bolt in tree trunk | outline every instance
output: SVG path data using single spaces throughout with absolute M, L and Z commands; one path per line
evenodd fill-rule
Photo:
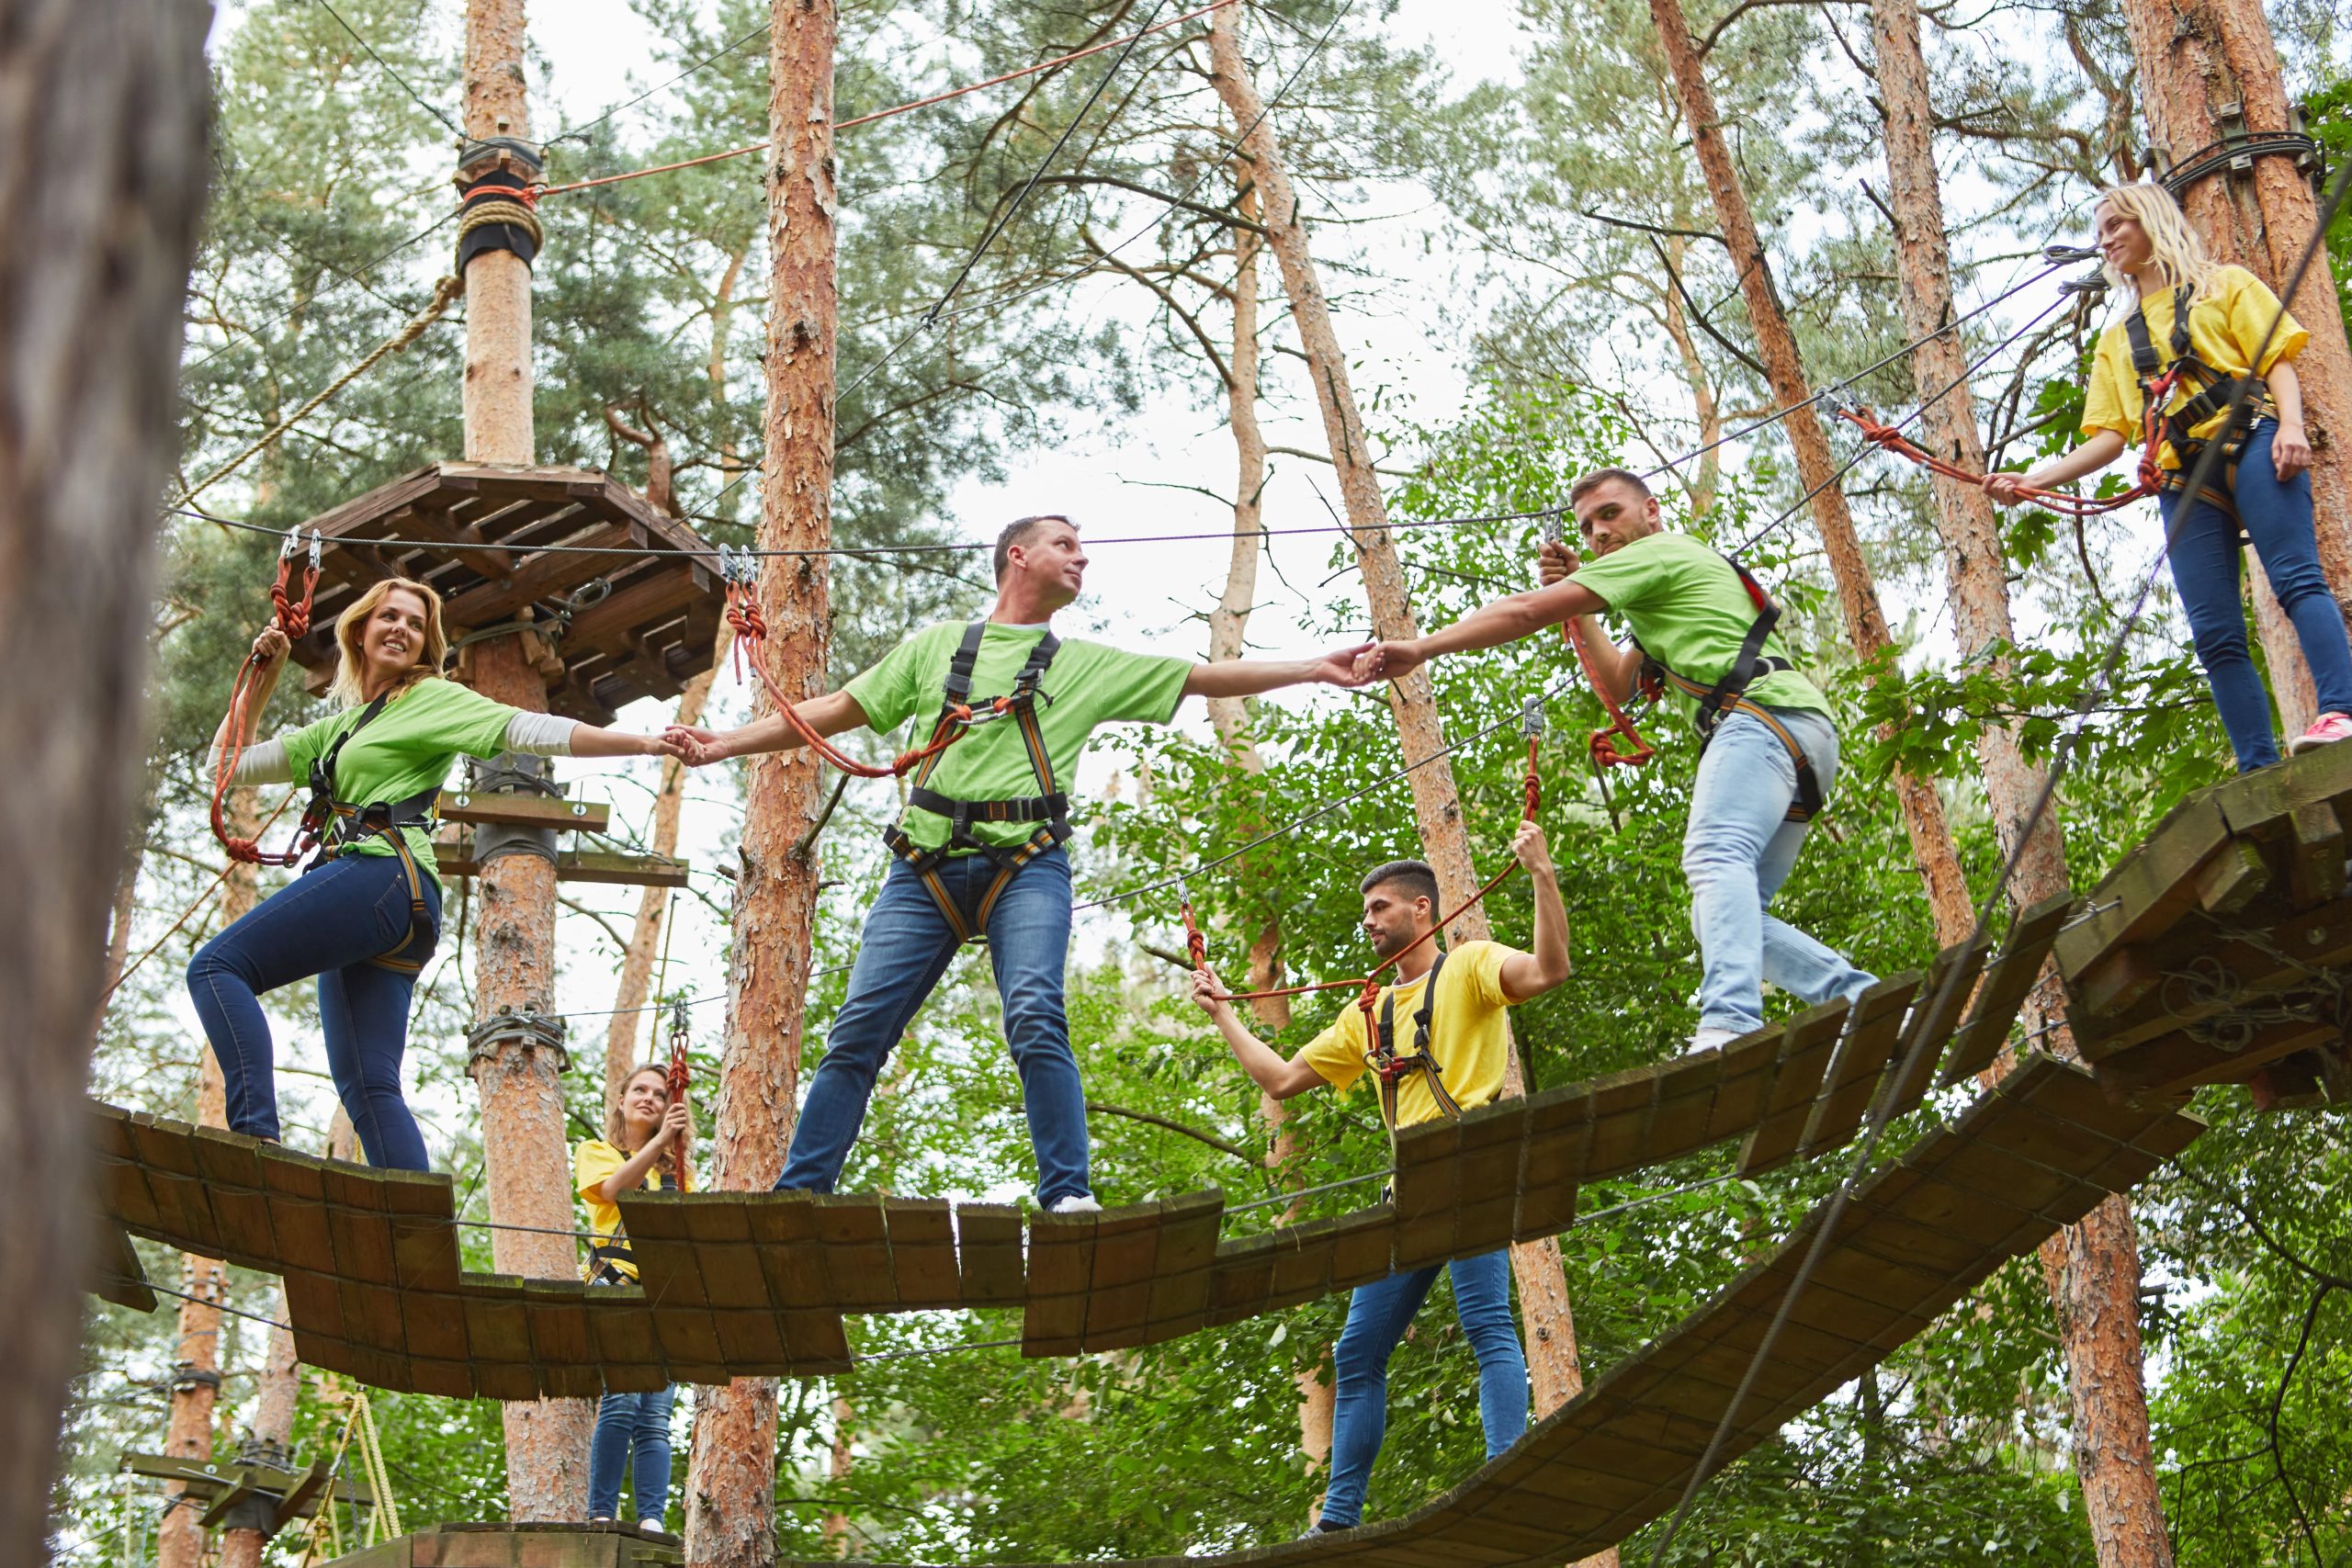
M 1842 491 L 1833 480 L 1835 468 L 1826 432 L 1815 410 L 1794 338 L 1777 298 L 1771 272 L 1679 0 L 1650 0 L 1650 8 L 1733 266 L 1736 272 L 1775 400 L 1792 412 L 1782 422 L 1795 454 L 1799 482 L 1810 494 L 1812 512 L 1831 565 L 1850 640 L 1866 661 L 1892 648 L 1890 634 Z M 1941 805 L 1931 781 L 1898 768 L 1894 780 L 1915 857 L 1928 893 L 1939 942 L 1962 941 L 1973 923 L 1971 902 Z
M 771 38 L 770 289 L 762 548 L 821 550 L 829 546 L 837 328 L 833 67 L 837 18 L 832 0 L 775 0 Z M 711 1186 L 728 1190 L 765 1190 L 780 1171 L 793 1121 L 820 863 L 812 839 L 821 803 L 816 758 L 805 750 L 754 758 L 750 764 L 733 924 L 729 1033 L 722 1060 Z M 751 1568 L 775 1562 L 775 1388 L 772 1380 L 738 1379 L 703 1398 L 694 1433 L 686 1512 L 687 1557 L 700 1568 Z M 768 558 L 760 586 L 771 638 L 762 653 L 784 694 L 796 700 L 820 694 L 826 684 L 830 637 L 829 579 L 823 557 Z
M 64 0 L 17 0 L 0 14 L 0 661 L 40 676 L 0 685 L 0 745 L 22 765 L 0 797 L 0 886 L 41 891 L 0 906 L 0 991 L 11 1004 L 0 1134 L 20 1168 L 36 1172 L 0 1226 L 0 1278 L 7 1280 L 11 1397 L 0 1413 L 0 1562 L 40 1562 L 59 1454 L 59 1421 L 77 1355 L 92 1204 L 83 1097 L 105 950 L 97 941 L 117 887 L 141 772 L 155 507 L 169 469 L 181 311 L 207 177 L 207 6 L 174 0 L 131 0 L 99 7 Z
M 493 1224 L 533 1228 L 492 1231 L 492 1258 L 499 1271 L 535 1278 L 571 1278 L 577 1270 L 560 1050 L 512 1038 L 488 1041 L 469 1066 L 481 1098 L 485 1190 Z M 492 250 L 477 254 L 467 266 L 467 340 L 463 401 L 465 453 L 469 460 L 524 466 L 533 461 L 530 267 L 512 252 Z M 509 853 L 481 867 L 479 881 L 476 1020 L 553 1007 L 556 886 L 554 866 L 532 853 Z M 516 1521 L 580 1519 L 586 1508 L 585 1461 L 594 1405 L 586 1400 L 509 1401 L 503 1408 L 510 1515 Z M 523 75 L 524 0 L 468 0 L 465 51 L 465 126 L 469 138 L 527 137 L 529 129 Z M 464 677 L 481 694 L 529 712 L 547 709 L 537 637 L 521 632 L 467 649 Z
M 2258 0 L 2128 0 L 2124 7 L 2143 94 L 2143 108 L 2160 166 L 2189 158 L 2225 135 L 2278 133 L 2293 129 L 2278 51 Z M 2312 335 L 2295 362 L 2315 456 L 2311 472 L 2319 559 L 2340 604 L 2352 592 L 2352 462 L 2344 444 L 2352 440 L 2352 359 L 2325 244 L 2320 243 L 2292 310 Z M 2308 178 L 2289 157 L 2256 158 L 2250 177 L 2223 172 L 2197 182 L 2182 197 L 2188 217 L 2217 260 L 2243 265 L 2281 293 L 2304 249 L 2316 238 L 2317 205 Z M 2247 552 L 2259 620 L 2282 725 L 2290 735 L 2301 732 L 2314 716 L 2315 701 L 2299 645 L 2252 552 Z
M 2045 1276 L 2064 1334 L 2075 1417 L 2075 1456 L 2102 1568 L 2170 1562 L 2162 1504 L 2150 1451 L 2137 1308 L 2141 1271 L 2129 1201 L 2113 1195 L 2041 1248 Z M 1905 330 L 1919 342 L 1910 359 L 1921 400 L 1950 384 L 1951 391 L 1928 407 L 1923 421 L 1928 448 L 1975 472 L 1985 467 L 1958 333 L 1927 336 L 1952 317 L 1950 265 L 1932 142 L 1933 113 L 1916 0 L 1871 0 Z M 1989 498 L 1978 488 L 1939 477 L 1932 479 L 1963 661 L 2011 638 L 2012 626 L 1998 531 Z M 2021 907 L 2068 890 L 2063 840 L 2054 813 L 2046 813 L 2018 853 L 2021 830 L 2047 781 L 2043 768 L 2026 761 L 2011 728 L 1986 725 L 1978 734 L 1979 761 L 2002 850 L 2018 856 L 2010 897 Z M 2046 970 L 2028 1010 L 2029 1027 L 2037 1029 L 2064 1007 L 2053 966 Z M 2061 1031 L 2051 1039 L 2068 1049 L 2071 1038 Z M 1992 666 L 2006 676 L 2008 660 Z
M 1385 505 L 1331 317 L 1313 261 L 1293 188 L 1281 162 L 1273 124 L 1249 75 L 1236 33 L 1238 7 L 1216 13 L 1210 37 L 1215 83 L 1235 121 L 1249 129 L 1245 147 L 1316 391 L 1378 637 L 1392 640 L 1418 636 L 1403 573 L 1387 530 Z M 1439 754 L 1445 744 L 1428 671 L 1422 668 L 1390 684 L 1390 702 L 1408 761 L 1436 758 L 1410 773 L 1420 837 L 1449 907 L 1460 904 L 1479 886 L 1450 764 Z M 1547 1415 L 1582 1388 L 1573 1322 L 1557 1241 L 1550 1238 L 1510 1249 L 1538 1415 Z M 1448 929 L 1452 941 L 1483 940 L 1490 931 L 1481 905 L 1467 911 Z M 1521 1095 L 1524 1088 L 1515 1050 L 1508 1055 L 1503 1096 Z

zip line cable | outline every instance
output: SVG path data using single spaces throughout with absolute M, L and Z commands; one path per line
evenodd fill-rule
M 329 0 L 314 1 L 412 99 L 455 136 L 464 139 L 464 132 L 443 110 L 429 101 L 395 68 L 390 64 L 367 39 L 336 11 Z
M 2188 473 L 2159 550 L 2144 573 L 2131 609 L 2110 639 L 2096 674 L 2077 700 L 2075 713 L 2054 752 L 2041 788 L 1976 915 L 1969 944 L 1985 941 L 1991 921 L 2067 770 L 2078 753 L 2089 716 L 2116 677 L 2129 640 L 2145 614 L 2175 537 L 2195 511 L 2220 466 L 2228 433 L 2236 428 L 2251 404 L 2254 381 L 2249 378 L 2240 380 L 2220 431 L 2204 444 Z M 1822 1208 L 1812 1242 L 1732 1395 L 1650 1559 L 1651 1568 L 1663 1568 L 1668 1551 L 1694 1505 L 1699 1489 L 1711 1476 L 1737 1419 L 1778 1340 L 1838 1232 L 1847 1207 L 1891 1120 L 1887 1100 L 1874 1098 L 1854 1159 Z M 2352 160 L 2331 181 L 2308 242 L 2279 296 L 2278 308 L 2249 364 L 2260 365 L 2301 287 L 2352 179 Z M 1939 1017 L 1954 1000 L 1963 966 L 1950 965 L 1927 1014 Z M 1928 1041 L 1924 1033 L 1908 1046 L 1888 1082 L 1908 1082 Z

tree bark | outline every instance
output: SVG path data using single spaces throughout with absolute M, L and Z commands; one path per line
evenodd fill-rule
M 2183 162 L 2229 132 L 2274 133 L 2293 129 L 2278 55 L 2258 0 L 2128 0 L 2125 7 L 2148 129 L 2162 167 Z M 2314 455 L 2311 471 L 2318 555 L 2340 604 L 2352 600 L 2352 462 L 2343 444 L 2352 438 L 2352 359 L 2325 244 L 2320 243 L 2292 310 L 2312 336 L 2296 361 Z M 2285 157 L 2256 158 L 2251 176 L 2214 174 L 2185 192 L 2183 209 L 2217 259 L 2244 265 L 2281 294 L 2305 248 L 2315 237 L 2318 207 L 2307 176 Z M 2313 693 L 2299 645 L 2250 551 L 2259 621 L 2283 728 L 2298 734 L 2314 716 Z M 2229 103 L 2241 106 L 2237 119 L 2225 126 L 2218 110 Z
M 219 1259 L 187 1253 L 182 1258 L 180 1289 L 187 1294 L 177 1312 L 177 1334 L 164 1453 L 204 1466 L 212 1459 L 215 1414 L 220 1389 L 220 1334 L 222 1316 L 219 1304 L 225 1289 L 225 1268 Z M 156 1568 L 202 1568 L 208 1535 L 198 1521 L 205 1508 L 200 1494 L 190 1494 L 185 1483 L 170 1483 L 156 1534 Z M 203 1127 L 225 1128 L 225 1085 L 217 1061 L 208 1044 L 200 1049 L 197 1122 Z M 249 833 L 250 825 L 240 823 L 237 830 Z
M 114 989 L 120 982 L 129 960 L 129 949 L 137 906 L 138 882 L 143 864 L 145 846 L 142 836 L 132 836 L 126 845 L 126 857 L 118 882 L 108 926 L 109 934 L 98 1006 L 95 1010 L 91 1027 L 93 1046 L 102 1033 Z
M 833 79 L 837 16 L 832 0 L 775 0 L 771 38 L 770 294 L 763 509 L 758 544 L 765 549 L 824 549 L 831 542 L 837 320 Z M 713 1183 L 719 1190 L 765 1190 L 779 1173 L 793 1122 L 820 863 L 813 838 L 821 803 L 816 759 L 805 750 L 761 755 L 750 763 L 733 927 L 729 1028 L 720 1071 Z M 703 1399 L 692 1446 L 686 1518 L 687 1559 L 701 1568 L 762 1568 L 775 1562 L 775 1388 L 772 1380 L 738 1379 Z M 788 698 L 814 697 L 826 688 L 830 638 L 829 576 L 824 557 L 767 558 L 760 589 L 771 637 L 762 655 Z
M 0 1562 L 41 1562 L 67 1382 L 76 1369 L 92 1196 L 83 1105 L 107 922 L 141 774 L 155 507 L 170 468 L 181 313 L 208 174 L 206 34 L 210 8 L 176 0 L 129 0 L 100 7 L 62 0 L 16 0 L 0 14 L 0 660 L 38 676 L 0 688 L 0 743 L 20 766 L 0 798 L 0 882 L 41 895 L 9 898 L 0 909 L 0 994 L 9 998 L 11 1038 L 0 1069 L 0 1136 L 22 1169 L 40 1172 L 0 1227 L 0 1279 L 7 1280 L 12 1395 L 0 1414 Z
M 1809 492 L 1812 513 L 1828 557 L 1849 637 L 1865 661 L 1888 651 L 1893 643 L 1843 492 L 1832 479 L 1835 467 L 1826 432 L 1808 399 L 1812 396 L 1793 336 L 1777 297 L 1772 273 L 1679 0 L 1650 0 L 1650 7 L 1726 247 L 1740 284 L 1775 401 L 1792 412 L 1782 422 L 1794 453 L 1799 482 Z M 1939 798 L 1931 782 L 1899 768 L 1893 778 L 1913 852 L 1928 897 L 1939 942 L 1962 941 L 1973 925 L 1972 904 Z
M 531 265 L 511 251 L 497 250 L 478 254 L 466 267 L 466 342 L 462 403 L 467 458 L 485 463 L 529 466 L 535 457 L 531 354 L 533 314 Z M 530 136 L 524 62 L 526 43 L 526 0 L 468 0 L 464 51 L 463 121 L 467 136 L 477 141 L 503 136 L 523 139 Z
M 2137 1308 L 2141 1274 L 2131 1206 L 2119 1196 L 2043 1245 L 2041 1263 L 2064 1343 L 2074 1415 L 2074 1451 L 2086 1510 L 2102 1568 L 2169 1564 L 2171 1558 L 2148 1429 Z M 1957 334 L 1926 335 L 1951 319 L 1951 293 L 1945 227 L 1932 144 L 1933 111 L 1916 0 L 1871 0 L 1905 329 L 1920 344 L 1910 356 L 1920 398 L 1956 381 L 1950 394 L 1929 406 L 1923 422 L 1928 448 L 1976 472 L 1986 467 Z M 1989 500 L 1978 487 L 1938 478 L 1933 482 L 1962 660 L 1980 660 L 1987 648 L 2008 643 L 2013 629 L 1997 526 Z M 2010 894 L 2019 907 L 2067 891 L 2063 836 L 2054 811 L 2045 814 L 2019 852 L 2021 831 L 2046 783 L 2045 770 L 2026 761 L 2012 729 L 1987 725 L 1978 734 L 1979 760 L 2001 848 L 2019 857 Z M 2047 968 L 2029 1010 L 2029 1028 L 2059 1014 L 2064 999 L 2052 965 Z M 2052 1043 L 2071 1055 L 2071 1037 L 2061 1034 Z M 1993 668 L 2007 675 L 2010 661 L 2001 658 Z
M 837 1484 L 850 1474 L 854 1466 L 854 1408 L 845 1394 L 836 1392 L 832 1404 L 833 1435 L 829 1456 L 828 1477 Z M 824 1516 L 821 1536 L 833 1555 L 843 1558 L 849 1556 L 851 1521 L 845 1513 L 834 1511 Z
M 1260 193 L 1269 242 L 1276 255 L 1315 389 L 1372 613 L 1374 633 L 1384 640 L 1418 636 L 1404 575 L 1386 525 L 1385 504 L 1348 372 L 1270 117 L 1252 83 L 1237 38 L 1238 7 L 1216 12 L 1209 33 L 1216 85 L 1236 123 L 1250 128 L 1244 144 Z M 1434 758 L 1409 774 L 1421 839 L 1449 907 L 1458 907 L 1479 885 L 1451 767 L 1440 753 L 1445 743 L 1426 668 L 1390 684 L 1390 703 L 1408 761 Z M 1557 1241 L 1550 1237 L 1510 1249 L 1538 1416 L 1548 1414 L 1582 1388 L 1572 1314 Z M 1484 940 L 1491 933 L 1482 904 L 1449 923 L 1449 941 Z M 1507 1062 L 1503 1098 L 1525 1093 L 1515 1050 Z

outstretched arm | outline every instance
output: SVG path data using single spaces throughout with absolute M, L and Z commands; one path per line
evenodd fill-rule
M 1513 853 L 1528 874 L 1532 887 L 1535 919 L 1532 952 L 1514 953 L 1503 964 L 1499 976 L 1502 991 L 1512 1004 L 1527 1001 L 1557 987 L 1570 973 L 1566 917 L 1545 837 L 1538 823 L 1523 820 L 1512 843 Z
M 2124 436 L 2111 430 L 2099 430 L 2082 445 L 2029 472 L 2001 471 L 1986 475 L 1982 486 L 1993 501 L 2004 506 L 2022 502 L 2021 486 L 2050 490 L 2107 467 L 2124 452 L 2128 445 Z
M 1215 1021 L 1239 1065 L 1268 1096 L 1282 1101 L 1326 1084 L 1319 1073 L 1304 1060 L 1304 1053 L 1286 1061 L 1269 1045 L 1253 1035 L 1240 1021 L 1230 1002 L 1216 999 L 1224 988 L 1212 971 L 1204 967 L 1194 971 L 1193 998 Z
M 1415 639 L 1384 642 L 1358 663 L 1359 673 L 1396 679 L 1438 655 L 1495 648 L 1575 616 L 1594 615 L 1609 608 L 1602 598 L 1567 577 L 1549 585 L 1512 594 L 1486 604 L 1451 626 Z
M 1193 666 L 1183 685 L 1183 695 L 1219 698 L 1252 696 L 1295 684 L 1360 685 L 1371 677 L 1355 673 L 1360 656 L 1370 651 L 1374 646 L 1368 643 L 1339 650 L 1318 659 L 1289 660 L 1220 660 Z
M 695 727 L 673 726 L 667 735 L 680 746 L 683 758 L 692 765 L 705 765 L 731 757 L 768 751 L 786 751 L 805 744 L 799 734 L 779 713 L 725 733 Z M 828 738 L 867 724 L 868 716 L 857 701 L 845 691 L 837 691 L 796 705 L 798 716 L 819 734 Z

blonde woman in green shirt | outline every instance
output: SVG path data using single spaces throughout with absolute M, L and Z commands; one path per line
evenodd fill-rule
M 441 896 L 427 827 L 433 802 L 459 754 L 487 759 L 509 751 L 543 755 L 607 756 L 673 754 L 663 738 L 621 733 L 502 705 L 438 676 L 447 649 L 438 594 L 422 582 L 389 579 L 373 586 L 337 619 L 338 666 L 333 690 L 342 711 L 280 739 L 254 745 L 252 730 L 281 672 L 290 643 L 274 623 L 252 645 L 259 668 L 253 699 L 238 706 L 245 732 L 231 733 L 236 717 L 225 718 L 213 742 L 213 760 L 243 747 L 230 782 L 243 785 L 305 780 L 356 811 L 331 818 L 328 845 L 300 875 L 200 948 L 187 971 L 189 992 L 223 1074 L 230 1130 L 274 1142 L 279 1139 L 270 1032 L 258 996 L 314 974 L 330 1074 L 371 1167 L 426 1170 L 424 1142 L 402 1098 L 401 1069 L 414 977 L 437 938 Z
M 1054 1213 L 1092 1210 L 1084 1098 L 1064 1014 L 1064 972 L 1072 919 L 1066 783 L 1095 728 L 1115 722 L 1168 723 L 1185 696 L 1241 697 L 1298 683 L 1354 684 L 1355 648 L 1310 660 L 1194 662 L 1056 637 L 1047 623 L 1079 597 L 1088 560 L 1074 523 L 1055 514 L 1021 519 L 1002 530 L 993 553 L 999 597 L 986 620 L 922 629 L 844 688 L 799 705 L 800 718 L 826 737 L 863 725 L 885 736 L 911 716 L 967 708 L 981 723 L 910 777 L 910 809 L 885 837 L 899 856 L 867 917 L 852 977 L 794 1132 L 778 1188 L 832 1191 L 856 1137 L 880 1068 L 963 942 L 985 934 L 1038 1167 L 1038 1201 Z M 691 763 L 798 747 L 801 739 L 780 714 L 725 734 L 673 728 Z

